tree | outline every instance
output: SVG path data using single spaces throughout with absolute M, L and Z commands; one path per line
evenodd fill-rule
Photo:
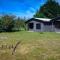
M 20 20 L 19 16 L 16 20 L 15 18 L 15 22 L 14 27 L 16 30 L 20 30 Z
M 8 15 L 5 15 L 1 17 L 2 23 L 2 29 L 5 31 L 12 31 L 12 30 L 14 26 L 14 18 L 16 17 Z
M 35 12 L 37 13 L 33 16 L 35 17 L 39 17 L 46 18 L 44 17 L 49 18 L 53 18 L 59 16 L 60 16 L 60 5 L 54 0 L 47 0 L 47 2 L 42 6 L 41 7 L 38 11 L 39 12 Z
M 15 21 L 15 26 L 16 30 L 22 30 L 20 29 L 25 28 L 25 20 L 20 18 L 19 16 Z
M 1 16 L 0 17 L 0 32 L 3 31 L 7 31 L 8 32 L 20 30 L 21 28 L 25 29 L 25 19 L 21 19 L 20 17 L 17 18 L 16 16 L 12 15 L 3 15 Z
M 3 28 L 2 29 L 3 23 L 1 19 L 0 17 L 0 32 L 4 31 L 2 30 Z

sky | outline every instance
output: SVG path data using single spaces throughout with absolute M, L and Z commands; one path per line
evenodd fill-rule
M 45 0 L 0 0 L 0 14 L 12 14 L 20 17 L 24 17 L 29 18 L 33 17 L 33 16 L 40 7 L 41 6 L 47 1 Z M 56 0 L 59 2 L 60 0 Z

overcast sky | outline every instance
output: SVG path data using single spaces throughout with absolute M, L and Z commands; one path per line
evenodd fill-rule
M 30 18 L 34 15 L 38 8 L 39 10 L 40 6 L 41 6 L 47 1 L 45 0 L 0 0 L 0 14 L 5 13 L 9 14 L 13 14 L 17 16 L 24 17 L 24 16 L 28 18 Z M 59 2 L 60 0 L 56 0 Z

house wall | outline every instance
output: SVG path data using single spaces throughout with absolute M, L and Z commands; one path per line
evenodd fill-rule
M 42 32 L 51 32 L 56 31 L 53 29 L 55 29 L 53 25 L 44 25 L 44 23 L 35 21 L 31 21 L 28 23 L 34 23 L 34 28 L 32 29 L 27 29 L 30 31 Z M 36 29 L 36 24 L 39 23 L 41 24 L 41 29 Z M 28 27 L 28 24 L 27 25 Z
M 59 29 L 54 26 L 54 32 L 60 32 L 60 29 Z
M 53 32 L 52 25 L 44 25 L 43 29 L 45 33 L 46 32 L 52 32 L 52 30 Z
M 35 21 L 31 21 L 28 23 L 34 23 L 34 28 L 33 29 L 29 29 L 29 31 L 35 31 L 39 32 L 43 31 L 43 23 L 42 23 Z M 36 29 L 36 25 L 37 23 L 41 24 L 41 29 Z
M 54 24 L 54 30 L 55 32 L 60 32 L 60 28 L 57 27 L 57 24 L 59 24 L 60 27 L 60 19 L 56 20 Z M 56 27 L 57 27 L 57 28 Z
M 60 22 L 60 17 L 57 21 L 57 19 L 53 19 L 56 21 L 52 22 L 52 25 L 44 25 L 44 23 L 43 22 L 33 21 L 35 20 L 29 21 L 28 21 L 27 25 L 26 23 L 27 29 L 27 30 L 32 31 L 45 32 L 60 32 L 60 29 L 59 29 L 55 27 L 56 23 L 54 26 L 54 22 L 58 21 L 59 22 Z M 34 28 L 32 29 L 28 29 L 28 23 L 34 23 Z M 41 29 L 36 29 L 36 24 L 39 23 L 41 24 Z M 60 24 L 60 23 L 59 23 L 59 24 Z
M 60 32 L 60 29 L 57 28 L 53 25 L 47 26 L 49 25 L 44 25 L 44 30 L 43 28 L 44 32 Z
M 55 28 L 55 32 L 60 32 L 60 29 Z

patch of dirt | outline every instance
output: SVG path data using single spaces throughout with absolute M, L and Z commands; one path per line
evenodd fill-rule
M 23 55 L 27 54 L 27 53 L 31 52 L 34 47 L 35 46 L 31 46 L 30 44 L 26 44 L 18 46 L 17 50 L 15 51 Z

